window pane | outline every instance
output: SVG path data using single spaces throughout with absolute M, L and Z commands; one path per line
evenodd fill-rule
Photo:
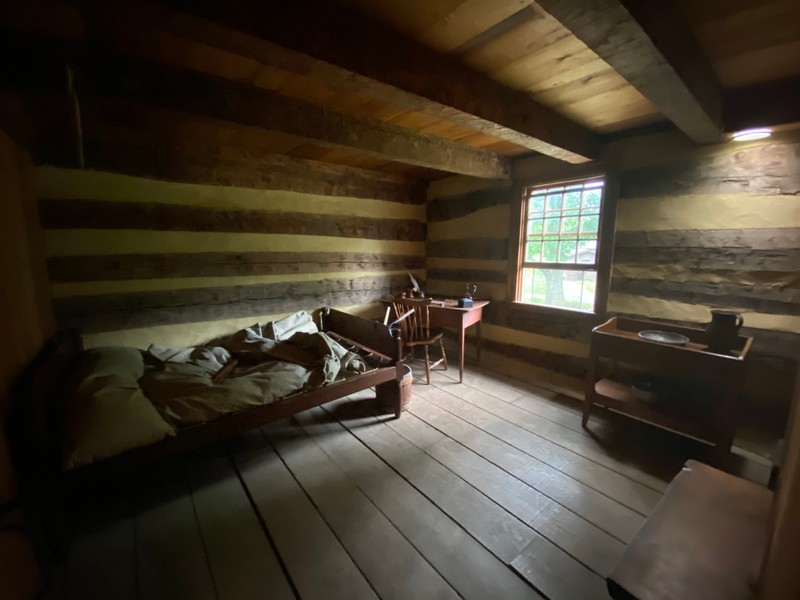
M 563 235 L 567 234 L 574 238 L 578 231 L 578 226 L 579 220 L 577 216 L 567 216 L 562 219 L 561 224 L 561 234 Z
M 560 211 L 562 204 L 562 194 L 553 194 L 547 196 L 546 207 L 546 211 Z
M 559 241 L 547 241 L 542 244 L 542 257 L 541 262 L 557 262 L 558 255 L 558 251 Z
M 582 196 L 584 209 L 599 209 L 601 202 L 601 189 L 591 189 L 583 192 Z
M 542 235 L 542 227 L 544 223 L 543 219 L 534 219 L 528 222 L 528 234 L 529 236 L 533 235 L 538 236 Z
M 528 205 L 528 210 L 529 218 L 537 217 L 541 217 L 544 209 L 544 195 L 538 195 L 530 198 Z
M 575 263 L 576 255 L 577 241 L 563 241 L 560 243 L 559 254 L 559 262 L 564 263 Z
M 594 264 L 596 260 L 596 252 L 597 244 L 596 240 L 582 240 L 578 243 L 577 256 L 577 263 L 582 264 Z
M 594 309 L 596 294 L 596 278 L 597 274 L 593 271 L 583 272 L 582 289 L 581 304 L 580 306 L 581 310 L 589 311 L 593 311 Z
M 584 216 L 581 218 L 580 229 L 580 233 L 584 234 L 589 233 L 595 234 L 598 232 L 599 218 L 598 214 L 593 216 Z
M 549 218 L 545 220 L 545 233 L 550 234 L 558 234 L 560 231 L 561 219 L 557 218 Z
M 526 246 L 526 262 L 541 262 L 541 252 L 542 242 L 528 242 Z
M 533 269 L 523 269 L 522 280 L 522 288 L 520 298 L 521 301 L 526 302 L 533 303 Z
M 572 271 L 553 269 L 525 268 L 523 272 L 523 292 L 520 297 L 522 301 L 549 306 L 568 309 L 590 311 L 594 309 L 596 283 L 596 271 Z
M 581 199 L 581 195 L 580 191 L 572 191 L 574 192 L 569 192 L 564 195 L 564 209 L 577 209 L 580 207 Z

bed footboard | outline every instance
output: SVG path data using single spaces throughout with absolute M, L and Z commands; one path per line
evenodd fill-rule
M 387 325 L 326 307 L 321 309 L 323 331 L 336 334 L 341 337 L 377 354 L 381 355 L 394 362 L 401 361 L 401 341 L 398 333 L 391 330 Z

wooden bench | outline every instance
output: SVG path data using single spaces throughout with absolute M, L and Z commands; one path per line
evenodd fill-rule
M 614 600 L 739 600 L 753 597 L 769 538 L 770 516 L 773 494 L 769 489 L 690 459 L 671 483 L 662 499 L 631 542 L 607 581 L 609 592 Z

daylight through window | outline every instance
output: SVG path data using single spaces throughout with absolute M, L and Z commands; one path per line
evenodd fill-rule
M 520 272 L 517 290 L 517 301 L 526 303 L 591 312 L 595 307 L 598 264 L 598 248 L 601 208 L 603 200 L 604 181 L 601 177 L 586 180 L 553 185 L 528 187 L 524 191 L 524 212 L 523 237 L 520 250 Z

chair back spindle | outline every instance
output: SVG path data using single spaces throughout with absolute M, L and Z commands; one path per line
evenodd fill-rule
M 423 347 L 427 383 L 430 384 L 430 370 L 440 364 L 447 368 L 446 355 L 442 339 L 442 332 L 431 330 L 429 308 L 433 299 L 429 298 L 395 298 L 392 304 L 396 318 L 392 326 L 397 326 L 400 330 L 403 347 L 404 358 L 406 350 L 410 351 L 409 360 L 413 362 L 414 358 L 414 348 Z M 438 360 L 431 361 L 428 347 L 433 344 L 438 344 L 441 356 Z

